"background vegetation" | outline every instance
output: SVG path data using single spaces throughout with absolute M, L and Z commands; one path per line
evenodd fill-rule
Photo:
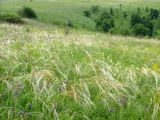
M 78 120 L 135 120 L 139 119 L 148 120 L 160 120 L 160 40 L 150 37 L 159 37 L 159 21 L 157 13 L 160 5 L 160 0 L 129 0 L 125 1 L 117 0 L 47 0 L 11 0 L 1 0 L 0 3 L 0 120 Z M 134 37 L 133 35 L 142 36 L 150 36 L 145 38 Z M 123 38 L 121 35 L 129 36 Z
M 17 0 L 12 1 L 8 0 L 7 1 L 1 0 L 1 2 L 0 13 L 4 14 L 8 13 L 13 14 L 17 14 L 17 10 L 18 11 L 24 7 L 28 7 L 32 9 L 37 13 L 38 19 L 39 21 L 49 23 L 56 24 L 61 26 L 65 26 L 69 20 L 75 28 L 85 28 L 89 30 L 95 31 L 97 30 L 113 33 L 111 34 L 132 35 L 144 36 L 146 35 L 152 37 L 150 36 L 155 36 L 159 38 L 160 34 L 159 30 L 160 28 L 160 19 L 159 15 L 160 11 L 159 8 L 160 8 L 159 4 L 160 4 L 159 0 L 143 0 L 139 1 L 127 0 L 128 1 L 115 0 L 109 1 L 111 0 L 98 0 L 100 1 L 93 0 L 89 0 L 85 1 L 79 0 L 73 1 L 75 0 L 58 0 L 60 1 L 53 0 L 49 1 L 37 0 L 23 0 L 20 2 Z M 114 27 L 113 25 L 109 25 L 108 20 L 102 23 L 108 24 L 107 26 L 113 29 L 109 30 L 103 30 L 106 28 L 108 29 L 104 24 L 100 30 L 100 27 L 97 28 L 97 22 L 96 24 L 97 19 L 102 19 L 98 17 L 104 12 L 104 11 L 111 15 L 114 20 Z M 138 24 L 143 24 L 145 28 L 138 28 L 143 30 L 143 32 L 146 31 L 145 33 L 136 33 L 134 32 L 138 30 L 133 29 L 133 25 Z

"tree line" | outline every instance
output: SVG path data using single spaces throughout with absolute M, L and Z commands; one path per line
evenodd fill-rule
M 93 18 L 95 22 L 95 27 L 97 31 L 106 32 L 108 32 L 112 34 L 132 35 L 139 36 L 150 36 L 148 37 L 160 36 L 160 10 L 154 8 L 150 8 L 146 7 L 144 10 L 144 8 L 136 7 L 138 8 L 131 11 L 126 11 L 122 10 L 122 5 L 121 3 L 119 8 L 101 9 L 100 8 L 100 7 L 95 5 L 90 8 L 89 10 L 85 10 L 83 14 L 87 17 Z

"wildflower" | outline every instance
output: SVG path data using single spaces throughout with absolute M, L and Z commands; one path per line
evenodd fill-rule
M 153 64 L 152 67 L 153 70 L 158 70 L 158 64 Z

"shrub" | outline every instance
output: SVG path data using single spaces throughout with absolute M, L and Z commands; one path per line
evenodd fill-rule
M 127 28 L 120 28 L 122 29 L 118 28 L 112 28 L 108 31 L 112 34 L 118 34 L 126 36 L 131 35 L 131 30 Z
M 113 17 L 114 16 L 114 12 L 113 8 L 110 8 L 110 13 Z
M 160 41 L 160 29 L 156 31 L 155 37 L 159 39 Z
M 148 35 L 151 36 L 152 36 L 152 34 L 154 26 L 153 22 L 150 17 L 143 17 L 143 25 L 150 30 L 150 31 Z
M 113 21 L 108 19 L 106 19 L 102 22 L 102 26 L 101 27 L 104 32 L 108 32 L 113 26 L 114 28 L 113 23 Z
M 110 29 L 114 27 L 114 20 L 112 16 L 106 12 L 103 12 L 96 20 L 96 26 L 97 30 L 102 30 L 100 31 L 108 32 Z
M 149 11 L 148 5 L 145 9 L 146 12 L 150 12 Z
M 122 4 L 119 4 L 120 8 L 121 11 L 122 8 Z
M 139 7 L 137 7 L 137 13 L 140 14 L 141 12 L 141 8 Z
M 120 34 L 126 36 L 131 35 L 131 30 L 128 28 L 123 28 L 120 30 Z
M 128 17 L 128 15 L 126 11 L 124 12 L 123 13 L 123 17 L 126 18 Z
M 157 19 L 159 14 L 160 14 L 158 10 L 156 9 L 152 9 L 154 8 L 150 9 L 150 15 L 151 19 Z
M 143 24 L 137 24 L 133 27 L 133 31 L 134 35 L 139 36 L 144 36 L 149 35 L 150 31 L 150 29 L 145 27 Z
M 27 7 L 23 7 L 22 9 L 18 11 L 18 13 L 21 17 L 32 18 L 37 18 L 37 16 L 35 12 L 32 8 Z
M 84 14 L 86 17 L 90 17 L 91 16 L 91 12 L 89 10 L 85 10 L 84 13 Z
M 0 21 L 5 22 L 11 23 L 20 24 L 24 23 L 22 19 L 18 16 L 9 14 L 3 14 L 5 15 L 0 15 Z
M 142 16 L 142 17 L 138 14 L 132 14 L 131 19 L 131 26 L 133 27 L 137 24 L 143 24 L 144 27 L 149 29 L 149 31 L 148 35 L 151 36 L 152 36 L 153 28 L 154 24 L 153 26 L 153 22 L 150 17 L 151 16 Z
M 143 23 L 143 21 L 142 17 L 138 14 L 132 14 L 131 17 L 131 25 L 132 27 L 137 24 L 139 23 Z
M 99 6 L 97 5 L 92 5 L 91 8 L 91 12 L 94 13 L 100 12 L 99 11 Z
M 119 34 L 119 29 L 117 28 L 112 28 L 108 31 L 112 34 Z

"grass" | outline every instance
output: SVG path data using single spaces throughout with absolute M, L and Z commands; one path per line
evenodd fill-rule
M 114 36 L 107 34 L 73 30 L 71 30 L 69 35 L 65 35 L 63 29 L 32 21 L 27 25 L 20 25 L 0 24 L 0 105 L 0 120 L 7 120 L 17 119 L 32 120 L 38 119 L 43 120 L 49 120 L 53 119 L 58 120 L 104 120 L 109 119 L 118 120 L 128 120 L 143 119 L 147 120 L 156 119 L 160 119 L 160 113 L 159 109 L 160 105 L 160 82 L 159 84 L 160 76 L 160 55 L 160 41 L 154 39 Z
M 122 2 L 123 9 L 129 11 L 138 7 L 150 7 L 159 8 L 160 0 L 140 0 L 129 0 L 125 1 L 117 0 L 69 0 L 34 0 L 30 2 L 26 0 L 20 1 L 0 0 L 0 13 L 6 13 L 15 14 L 21 7 L 26 6 L 32 7 L 37 13 L 39 22 L 33 20 L 23 19 L 28 24 L 20 25 L 16 25 L 0 23 L 0 120 L 53 120 L 107 120 L 135 120 L 139 119 L 150 120 L 156 120 L 160 119 L 160 60 L 160 41 L 156 39 L 116 36 L 96 32 L 92 32 L 82 29 L 77 30 L 76 28 L 86 28 L 90 30 L 95 30 L 94 20 L 83 16 L 84 9 L 88 9 L 91 5 L 98 5 L 109 8 L 112 7 L 118 8 Z M 69 35 L 65 34 L 64 28 L 49 24 L 51 23 L 63 26 L 70 18 L 76 27 L 69 30 Z

